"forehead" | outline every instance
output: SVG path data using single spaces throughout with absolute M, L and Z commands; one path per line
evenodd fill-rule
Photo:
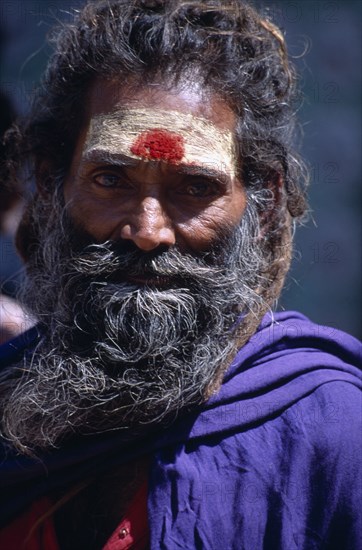
M 163 86 L 162 82 L 147 85 L 134 81 L 130 81 L 125 84 L 115 80 L 109 81 L 97 79 L 90 88 L 87 98 L 87 117 L 107 113 L 125 106 L 133 108 L 142 107 L 158 110 L 178 111 L 208 120 L 222 130 L 234 132 L 236 121 L 235 113 L 223 99 L 215 94 L 195 83 L 180 83 L 177 87 Z
M 222 170 L 231 172 L 235 175 L 236 164 L 235 143 L 235 115 L 226 103 L 215 95 L 208 93 L 194 85 L 188 85 L 176 88 L 166 89 L 160 85 L 135 87 L 121 86 L 116 82 L 97 81 L 92 87 L 87 102 L 86 132 L 83 152 L 89 154 L 101 148 L 113 154 L 120 154 L 148 160 L 165 160 L 172 163 L 199 164 L 206 164 Z

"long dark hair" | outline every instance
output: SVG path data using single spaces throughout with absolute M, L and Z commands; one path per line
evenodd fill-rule
M 21 172 L 26 161 L 35 171 L 39 190 L 48 193 L 53 192 L 60 175 L 67 173 L 82 120 L 87 91 L 95 78 L 118 79 L 120 83 L 135 79 L 142 83 L 160 78 L 163 83 L 173 85 L 186 74 L 226 101 L 238 116 L 237 132 L 241 177 L 248 193 L 266 186 L 275 195 L 275 209 L 260 213 L 270 269 L 264 294 L 267 302 L 278 295 L 290 262 L 292 219 L 303 216 L 306 208 L 305 196 L 306 174 L 292 146 L 295 127 L 294 106 L 296 76 L 287 56 L 285 40 L 279 29 L 242 0 L 102 0 L 88 3 L 74 18 L 72 22 L 61 27 L 53 36 L 55 49 L 26 121 L 7 137 L 12 150 L 9 161 L 13 177 Z M 35 193 L 29 204 L 18 232 L 17 245 L 24 259 L 28 259 L 37 243 L 32 204 L 39 199 Z

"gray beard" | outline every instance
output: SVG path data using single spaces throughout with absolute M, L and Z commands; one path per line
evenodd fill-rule
M 23 291 L 23 301 L 42 326 L 42 337 L 32 357 L 25 358 L 19 365 L 5 370 L 0 379 L 0 404 L 3 412 L 2 435 L 22 453 L 28 454 L 60 445 L 74 434 L 100 433 L 111 430 L 122 430 L 134 437 L 153 426 L 171 422 L 182 411 L 187 411 L 200 404 L 215 390 L 237 347 L 236 326 L 239 333 L 245 318 L 263 310 L 258 289 L 261 285 L 266 262 L 258 223 L 260 207 L 265 208 L 272 199 L 264 190 L 251 196 L 239 227 L 221 237 L 207 254 L 189 255 L 174 249 L 145 254 L 126 243 L 85 244 L 89 238 L 70 221 L 60 199 L 55 198 L 52 205 L 38 204 L 40 243 L 28 266 L 28 279 Z M 160 284 L 156 286 L 139 286 L 125 281 L 125 275 L 139 276 L 146 272 L 157 278 Z

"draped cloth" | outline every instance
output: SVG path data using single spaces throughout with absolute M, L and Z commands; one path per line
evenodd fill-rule
M 220 391 L 190 414 L 180 416 L 171 426 L 155 429 L 146 437 L 130 441 L 129 435 L 120 431 L 76 439 L 33 460 L 10 451 L 3 444 L 0 462 L 0 520 L 4 526 L 32 502 L 55 489 L 72 485 L 88 476 L 101 473 L 144 454 L 151 455 L 148 500 L 148 514 L 152 549 L 219 548 L 254 550 L 261 549 L 358 549 L 361 526 L 359 514 L 361 499 L 361 374 L 359 369 L 362 353 L 361 344 L 352 337 L 333 328 L 316 325 L 295 311 L 265 315 L 256 333 L 237 354 L 225 375 Z M 32 351 L 41 335 L 36 327 L 1 348 L 0 363 L 4 368 Z

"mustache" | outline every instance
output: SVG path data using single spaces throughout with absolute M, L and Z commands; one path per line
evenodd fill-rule
M 89 244 L 81 251 L 71 257 L 67 266 L 73 274 L 81 274 L 87 277 L 95 278 L 100 281 L 111 282 L 123 282 L 131 277 L 167 278 L 170 282 L 181 283 L 210 283 L 215 276 L 223 277 L 225 270 L 225 266 L 217 250 L 221 248 L 219 243 L 206 253 L 191 254 L 182 252 L 176 247 L 169 249 L 163 247 L 151 252 L 144 252 L 136 247 L 132 242 L 125 241 L 119 242 L 107 241 L 100 244 Z

